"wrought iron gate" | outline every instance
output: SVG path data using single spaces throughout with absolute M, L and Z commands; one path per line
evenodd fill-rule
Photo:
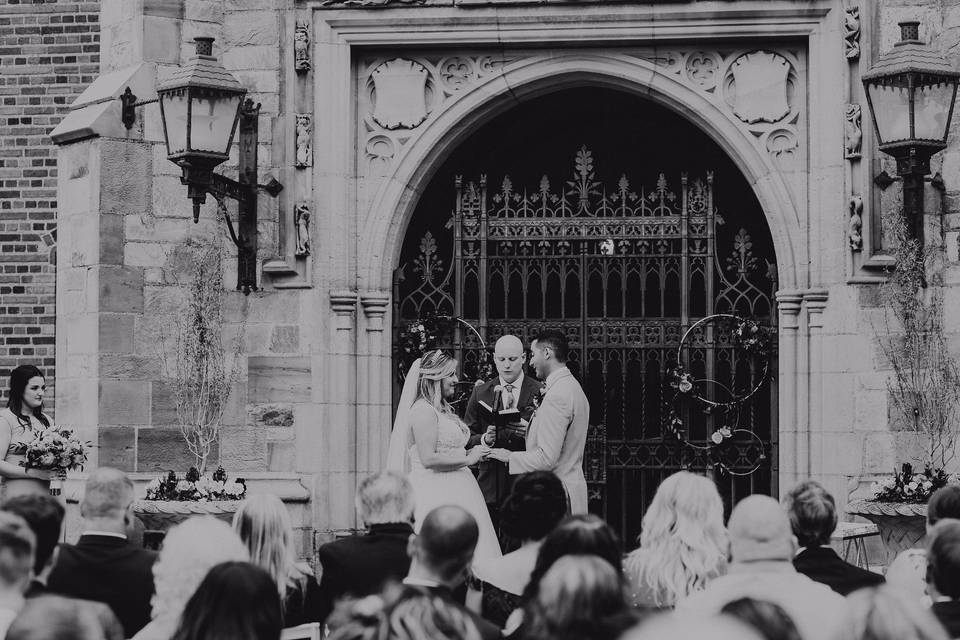
M 476 181 L 456 180 L 456 209 L 443 230 L 452 232 L 452 243 L 429 231 L 421 238 L 415 254 L 397 271 L 394 316 L 398 333 L 409 321 L 431 314 L 459 316 L 477 328 L 488 344 L 503 334 L 515 334 L 527 342 L 544 328 L 564 330 L 571 344 L 571 367 L 581 380 L 591 404 L 591 435 L 584 463 L 591 490 L 591 509 L 605 516 L 631 546 L 644 511 L 661 479 L 681 468 L 711 470 L 710 460 L 662 436 L 669 393 L 664 389 L 665 372 L 675 360 L 680 337 L 695 321 L 715 313 L 732 313 L 775 326 L 776 269 L 755 253 L 751 236 L 744 227 L 731 234 L 726 254 L 717 254 L 718 230 L 723 221 L 714 203 L 713 174 L 679 177 L 679 185 L 670 185 L 662 173 L 652 188 L 634 188 L 625 175 L 609 190 L 596 177 L 592 153 L 584 146 L 576 155 L 573 176 L 556 186 L 545 176 L 532 191 L 514 186 L 508 176 L 493 190 L 483 175 Z M 761 457 L 760 468 L 750 475 L 714 475 L 728 503 L 748 493 L 772 491 L 775 475 L 777 416 L 774 385 L 768 385 L 740 414 L 741 425 L 758 433 L 760 441 L 735 443 L 730 470 L 750 470 Z M 728 333 L 709 323 L 695 331 L 683 356 L 685 369 L 700 377 L 710 377 L 732 388 L 752 384 L 758 372 L 734 350 Z M 487 359 L 473 333 L 458 328 L 439 338 L 461 359 L 464 377 L 474 378 Z M 704 442 L 717 426 L 712 415 L 685 412 L 684 421 L 689 442 Z

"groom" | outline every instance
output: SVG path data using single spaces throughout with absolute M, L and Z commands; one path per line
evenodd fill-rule
M 510 474 L 519 474 L 537 470 L 551 471 L 560 478 L 567 492 L 572 514 L 586 514 L 588 504 L 587 487 L 582 464 L 589 423 L 589 403 L 580 385 L 567 366 L 568 344 L 566 336 L 558 331 L 543 331 L 531 344 L 531 364 L 540 379 L 545 380 L 546 391 L 529 425 L 525 451 L 514 452 L 501 448 L 492 449 L 487 456 L 507 463 Z

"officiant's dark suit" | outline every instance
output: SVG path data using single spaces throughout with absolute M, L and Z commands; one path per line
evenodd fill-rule
M 481 439 L 494 417 L 479 404 L 481 400 L 496 411 L 503 409 L 503 393 L 495 390 L 497 386 L 506 387 L 500 377 L 496 376 L 491 380 L 475 387 L 469 400 L 464 418 L 472 433 L 467 447 L 479 445 Z M 495 527 L 499 530 L 499 510 L 512 486 L 512 479 L 505 464 L 495 460 L 479 462 L 478 481 Z M 510 421 L 515 438 L 522 438 L 524 429 L 519 422 L 520 417 L 529 422 L 534 410 L 534 400 L 540 393 L 542 383 L 528 374 L 524 374 L 521 380 L 516 381 L 519 385 L 519 392 L 516 396 L 516 407 L 520 413 L 518 418 Z M 498 442 L 496 446 L 506 446 L 505 443 Z M 523 443 L 519 442 L 519 450 L 523 450 Z

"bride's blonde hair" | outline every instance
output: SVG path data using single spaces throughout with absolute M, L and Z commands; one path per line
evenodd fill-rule
M 692 593 L 703 589 L 709 581 L 725 571 L 728 546 L 727 532 L 723 523 L 723 504 L 714 482 L 703 476 L 681 471 L 670 476 L 662 482 L 642 520 L 640 547 L 629 554 L 625 563 L 625 570 L 632 581 L 649 588 L 654 593 L 657 606 L 664 607 L 672 606 Z
M 417 399 L 422 399 L 429 403 L 438 411 L 447 413 L 452 412 L 452 408 L 443 396 L 442 381 L 456 374 L 458 362 L 451 355 L 442 350 L 434 350 L 423 355 L 421 359 L 420 372 L 418 384 Z

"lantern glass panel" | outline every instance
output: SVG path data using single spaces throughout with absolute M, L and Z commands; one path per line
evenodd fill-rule
M 947 121 L 955 88 L 955 84 L 951 82 L 942 82 L 934 84 L 929 84 L 918 86 L 915 91 L 915 138 L 940 141 L 945 140 L 948 125 Z
M 168 155 L 182 153 L 188 150 L 187 129 L 188 95 L 184 90 L 169 93 L 163 92 L 160 96 L 165 135 Z
M 241 94 L 199 89 L 194 95 L 191 114 L 191 146 L 193 150 L 224 155 L 228 155 L 234 124 L 238 116 L 238 108 L 242 98 Z
M 881 144 L 906 140 L 910 138 L 909 114 L 909 89 L 904 86 L 878 84 L 868 84 L 868 90 L 873 114 L 879 134 Z

